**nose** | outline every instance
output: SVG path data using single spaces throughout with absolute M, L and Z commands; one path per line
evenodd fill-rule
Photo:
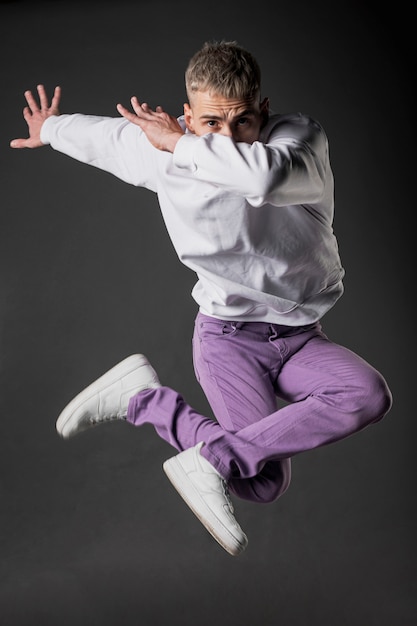
M 227 124 L 223 124 L 220 131 L 220 134 L 225 136 L 232 137 L 233 137 L 233 134 L 231 126 Z

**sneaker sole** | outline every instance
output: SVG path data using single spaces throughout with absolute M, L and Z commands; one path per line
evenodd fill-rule
M 71 419 L 74 413 L 79 409 L 81 405 L 88 401 L 98 393 L 102 391 L 117 380 L 131 373 L 135 370 L 141 367 L 146 366 L 150 367 L 154 372 L 147 359 L 144 355 L 131 355 L 108 371 L 78 394 L 64 409 L 61 413 L 56 422 L 56 429 L 59 435 L 64 438 L 69 438 L 65 433 L 66 427 L 71 426 Z M 155 372 L 155 386 L 160 386 Z
M 237 556 L 244 551 L 248 543 L 246 537 L 243 543 L 241 542 L 224 527 L 206 504 L 189 479 L 187 474 L 174 456 L 163 464 L 163 468 L 168 478 L 174 487 L 195 515 L 207 530 L 213 537 L 227 552 L 233 556 Z

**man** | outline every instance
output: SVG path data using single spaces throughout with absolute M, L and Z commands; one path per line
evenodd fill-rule
M 193 341 L 194 368 L 217 420 L 198 414 L 176 391 L 164 386 L 144 355 L 131 355 L 80 393 L 62 412 L 57 421 L 57 431 L 66 439 L 96 424 L 122 418 L 136 426 L 151 422 L 159 435 L 180 452 L 164 463 L 164 471 L 185 501 L 217 541 L 233 556 L 243 552 L 248 539 L 235 518 L 229 492 L 253 502 L 272 502 L 286 491 L 290 483 L 291 456 L 346 437 L 381 419 L 391 407 L 391 394 L 382 375 L 357 355 L 327 339 L 319 321 L 342 295 L 343 271 L 333 230 L 333 179 L 326 136 L 321 126 L 306 115 L 270 114 L 268 98 L 261 98 L 260 68 L 251 54 L 234 42 L 206 43 L 190 60 L 185 76 L 188 100 L 179 119 L 132 98 L 133 113 L 119 103 L 120 118 L 59 114 L 60 90 L 57 86 L 50 106 L 43 86 L 38 87 L 40 107 L 30 91 L 25 93 L 28 105 L 23 112 L 29 128 L 29 138 L 11 141 L 12 148 L 35 147 L 48 144 L 70 156 L 110 172 L 125 181 L 156 192 L 167 228 L 180 260 L 196 272 L 198 279 L 192 294 L 199 306 Z M 288 404 L 277 411 L 276 397 L 284 399 Z

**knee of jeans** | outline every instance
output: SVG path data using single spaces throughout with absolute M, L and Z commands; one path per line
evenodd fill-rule
M 281 496 L 286 492 L 290 485 L 291 481 L 291 461 L 289 458 L 281 460 L 282 476 L 281 487 L 279 493 L 277 494 L 277 498 Z
M 237 479 L 230 481 L 229 486 L 230 491 L 241 498 L 255 503 L 266 504 L 274 502 L 286 492 L 291 482 L 291 463 L 290 459 L 284 459 L 278 462 L 271 462 L 267 463 L 261 473 L 252 478 L 246 479 Z
M 382 419 L 389 411 L 392 405 L 392 395 L 384 378 L 376 371 L 373 376 L 369 376 L 362 390 L 361 399 L 358 403 L 357 411 L 356 411 L 364 425 L 373 423 Z
M 289 487 L 291 480 L 291 466 L 289 460 L 285 460 L 281 463 L 282 467 L 282 471 L 280 477 L 269 483 L 267 489 L 258 489 L 258 484 L 256 489 L 258 498 L 256 502 L 267 504 L 274 502 L 284 494 Z
M 377 384 L 373 387 L 372 402 L 373 412 L 374 419 L 371 421 L 378 421 L 384 417 L 390 410 L 392 406 L 393 400 L 391 392 L 386 382 L 381 375 L 377 379 Z

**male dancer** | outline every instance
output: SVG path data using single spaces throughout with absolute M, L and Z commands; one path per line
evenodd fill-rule
M 345 438 L 382 418 L 391 407 L 391 394 L 382 375 L 353 352 L 327 339 L 319 321 L 342 295 L 343 271 L 332 226 L 334 193 L 327 138 L 320 124 L 303 114 L 270 114 L 268 98 L 261 98 L 261 73 L 254 56 L 234 42 L 206 43 L 190 60 L 185 77 L 188 100 L 179 119 L 132 97 L 133 112 L 118 104 L 119 118 L 59 114 L 60 90 L 57 86 L 50 105 L 43 86 L 38 87 L 40 107 L 31 92 L 24 93 L 28 104 L 23 113 L 29 128 L 29 138 L 11 141 L 12 148 L 37 147 L 47 144 L 81 161 L 103 169 L 134 185 L 142 186 L 156 193 L 170 237 L 181 261 L 198 274 L 193 296 L 199 306 L 193 341 L 195 373 L 209 401 L 216 419 L 198 414 L 176 391 L 162 385 L 145 356 L 132 354 L 84 390 L 63 411 L 57 421 L 57 431 L 66 439 L 92 426 L 110 420 L 123 419 L 136 426 L 151 422 L 160 436 L 175 447 L 179 453 L 164 463 L 164 470 L 184 500 L 219 543 L 233 556 L 242 553 L 248 539 L 235 518 L 229 492 L 253 502 L 272 502 L 289 488 L 291 456 Z M 284 399 L 288 404 L 277 411 L 276 397 Z

